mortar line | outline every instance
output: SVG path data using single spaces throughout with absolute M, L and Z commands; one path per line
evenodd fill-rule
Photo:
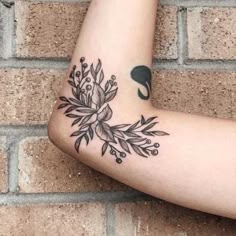
M 175 62 L 163 62 L 155 59 L 152 68 L 152 69 L 157 70 L 178 70 L 176 71 L 200 70 L 213 71 L 211 70 L 220 71 L 236 71 L 236 62 L 234 61 L 223 62 L 221 61 L 214 61 L 214 62 L 206 60 L 193 61 L 189 60 L 185 61 L 185 64 L 180 65 L 179 63 Z
M 10 125 L 8 126 L 0 126 L 0 136 L 5 136 L 21 138 L 32 136 L 47 136 L 47 126 L 45 125 L 26 126 L 14 126 Z
M 9 58 L 8 60 L 4 60 L 0 59 L 0 68 L 18 68 L 41 69 L 64 69 L 68 68 L 70 62 L 69 59 L 61 58 L 52 58 L 48 59 L 46 58 L 42 59 L 30 58 L 26 58 L 22 59 L 18 58 Z
M 111 203 L 116 203 L 134 201 L 148 201 L 153 199 L 153 197 L 147 195 L 141 192 L 134 190 L 126 192 L 100 192 L 78 193 L 14 193 L 0 194 L 0 205 L 16 205 L 39 204 L 52 204 L 75 203 L 96 202 Z
M 196 0 L 198 1 L 192 0 L 160 0 L 160 4 L 170 6 L 170 5 L 174 6 L 185 7 L 236 7 L 236 3 L 235 0 L 223 0 L 225 1 L 217 0 Z
M 14 11 L 15 10 L 11 7 L 8 7 L 4 5 L 4 3 L 3 2 L 1 6 L 0 4 L 0 14 L 2 14 L 3 21 L 2 42 L 2 57 L 5 59 L 12 57 L 12 35 L 14 20 L 14 15 L 13 17 Z M 6 4 L 8 4 L 7 2 Z
M 16 20 L 15 15 L 15 2 L 12 6 L 13 10 L 13 24 L 12 39 L 12 57 L 15 57 L 16 55 L 16 27 L 15 18 Z
M 116 235 L 115 222 L 115 216 L 114 207 L 115 207 L 113 203 L 107 203 L 106 206 L 106 235 L 109 236 L 114 236 Z
M 186 8 L 182 7 L 179 7 L 178 9 L 177 16 L 177 20 L 178 44 L 178 64 L 182 65 L 186 63 L 185 62 L 187 57 L 187 42 L 186 38 L 187 36 L 187 32 L 186 25 L 187 27 L 186 16 L 187 12 Z
M 179 65 L 176 60 L 161 59 L 161 60 L 153 58 L 153 66 L 154 68 L 163 69 L 173 69 L 177 70 L 179 69 L 183 70 L 184 69 L 201 69 L 230 70 L 235 70 L 236 66 L 236 59 L 230 60 L 225 60 L 223 61 L 219 59 L 217 60 L 189 60 L 189 59 L 185 61 L 185 65 Z M 0 68 L 11 68 L 20 69 L 24 68 L 31 69 L 54 69 L 65 70 L 68 68 L 69 64 L 69 60 L 60 60 L 58 61 L 54 59 L 43 59 L 39 60 L 33 59 L 32 60 L 28 59 L 15 59 L 1 60 L 0 58 Z
M 18 141 L 16 137 L 12 136 L 7 136 L 7 146 L 8 164 L 8 191 L 12 193 L 13 192 L 17 192 L 18 188 Z

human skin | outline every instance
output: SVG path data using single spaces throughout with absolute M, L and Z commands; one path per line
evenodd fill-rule
M 49 137 L 54 144 L 65 152 L 76 158 L 83 163 L 136 189 L 151 195 L 179 205 L 206 212 L 236 219 L 236 122 L 232 120 L 226 120 L 162 110 L 154 108 L 149 99 L 145 100 L 139 96 L 138 89 L 146 96 L 148 87 L 144 87 L 131 77 L 131 71 L 137 66 L 142 65 L 151 68 L 152 62 L 152 53 L 157 7 L 157 0 L 151 0 L 147 1 L 139 0 L 92 0 L 89 9 L 81 30 L 68 72 L 60 92 L 60 97 L 73 97 L 71 84 L 67 83 L 74 64 L 80 69 L 80 60 L 83 56 L 88 66 L 99 63 L 97 58 L 101 59 L 105 77 L 104 81 L 110 80 L 111 75 L 115 75 L 118 90 L 116 96 L 108 103 L 104 104 L 103 108 L 108 104 L 112 113 L 107 121 L 108 127 L 123 124 L 133 124 L 144 116 L 145 120 L 156 115 L 158 123 L 153 126 L 152 130 L 163 131 L 162 135 L 156 135 L 148 138 L 151 145 L 160 144 L 158 155 L 151 155 L 147 158 L 142 157 L 129 146 L 131 153 L 126 153 L 126 157 L 122 159 L 123 163 L 117 163 L 109 149 L 102 157 L 102 149 L 104 142 L 97 129 L 98 119 L 91 127 L 94 132 L 94 138 L 86 145 L 85 139 L 77 146 L 79 153 L 75 148 L 76 136 L 70 137 L 72 133 L 78 130 L 79 124 L 72 126 L 73 119 L 66 117 L 64 108 L 57 109 L 64 102 L 60 99 L 57 100 L 48 125 L 48 131 Z M 95 118 L 102 109 L 101 108 L 95 112 Z M 140 138 L 147 138 L 143 133 Z

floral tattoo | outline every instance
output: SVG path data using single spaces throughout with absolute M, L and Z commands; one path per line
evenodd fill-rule
M 108 103 L 116 97 L 118 90 L 116 78 L 113 74 L 110 79 L 106 81 L 104 81 L 105 76 L 102 67 L 102 63 L 99 58 L 97 65 L 91 64 L 90 66 L 85 62 L 85 58 L 83 56 L 80 60 L 80 68 L 78 69 L 76 65 L 74 65 L 70 74 L 68 82 L 71 87 L 73 97 L 67 97 L 63 96 L 59 98 L 62 102 L 58 107 L 58 109 L 65 109 L 64 114 L 73 120 L 72 126 L 76 126 L 79 128 L 70 135 L 76 138 L 74 146 L 77 152 L 79 152 L 82 142 L 86 143 L 87 146 L 91 140 L 92 141 L 95 135 L 104 142 L 101 149 L 102 157 L 108 150 L 112 156 L 114 156 L 117 163 L 121 164 L 128 154 L 135 153 L 145 158 L 158 155 L 159 142 L 154 143 L 147 137 L 156 136 L 161 136 L 170 135 L 167 133 L 162 131 L 152 130 L 158 122 L 156 122 L 156 117 L 151 117 L 147 119 L 143 116 L 134 124 L 120 124 L 112 126 L 107 123 L 113 116 L 113 111 Z

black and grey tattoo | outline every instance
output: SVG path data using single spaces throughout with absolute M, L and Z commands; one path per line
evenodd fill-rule
M 146 100 L 148 100 L 150 98 L 151 90 L 151 82 L 152 74 L 150 68 L 149 68 L 146 66 L 136 66 L 131 72 L 131 78 L 135 81 L 140 84 L 146 89 L 147 93 L 147 95 L 145 95 L 140 91 L 142 90 L 138 89 L 138 95 L 141 99 Z
M 68 82 L 71 87 L 73 96 L 69 97 L 63 96 L 59 98 L 62 102 L 58 107 L 58 109 L 65 109 L 64 114 L 73 120 L 72 125 L 73 126 L 77 125 L 78 129 L 70 135 L 76 138 L 75 144 L 74 145 L 77 152 L 79 152 L 82 141 L 87 145 L 92 141 L 95 135 L 104 143 L 101 148 L 102 156 L 109 150 L 111 155 L 115 157 L 116 162 L 120 164 L 127 155 L 133 152 L 141 156 L 146 158 L 151 155 L 154 156 L 158 155 L 159 142 L 153 143 L 147 136 L 161 136 L 170 135 L 167 133 L 162 131 L 152 130 L 158 122 L 155 121 L 157 117 L 153 117 L 146 119 L 143 115 L 135 124 L 120 124 L 113 126 L 109 125 L 108 122 L 113 116 L 113 112 L 109 104 L 109 102 L 113 100 L 117 94 L 118 90 L 116 78 L 113 74 L 108 81 L 104 80 L 105 76 L 102 67 L 102 63 L 99 58 L 97 65 L 91 64 L 90 66 L 85 62 L 85 58 L 83 56 L 80 60 L 80 68 L 74 65 L 70 74 Z

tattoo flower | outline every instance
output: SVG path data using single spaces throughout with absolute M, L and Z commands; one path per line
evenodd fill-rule
M 159 122 L 155 122 L 157 117 L 153 117 L 146 119 L 142 116 L 135 124 L 123 124 L 112 126 L 110 126 L 108 122 L 113 116 L 113 112 L 109 104 L 115 97 L 118 91 L 116 78 L 113 74 L 110 79 L 105 82 L 104 79 L 104 73 L 101 60 L 99 58 L 96 66 L 85 63 L 85 59 L 83 56 L 80 60 L 80 67 L 78 70 L 76 65 L 74 65 L 70 74 L 68 82 L 71 87 L 73 97 L 60 97 L 61 103 L 58 107 L 58 109 L 63 109 L 65 115 L 73 120 L 72 126 L 78 125 L 78 129 L 70 135 L 72 137 L 76 137 L 75 146 L 76 151 L 79 152 L 82 141 L 88 145 L 90 141 L 92 141 L 95 135 L 104 142 L 101 150 L 103 155 L 109 150 L 111 155 L 114 156 L 117 163 L 121 164 L 126 156 L 132 152 L 134 152 L 140 156 L 145 157 L 158 155 L 159 143 L 152 143 L 148 136 L 164 136 L 169 134 L 162 131 L 155 131 L 151 129 Z

